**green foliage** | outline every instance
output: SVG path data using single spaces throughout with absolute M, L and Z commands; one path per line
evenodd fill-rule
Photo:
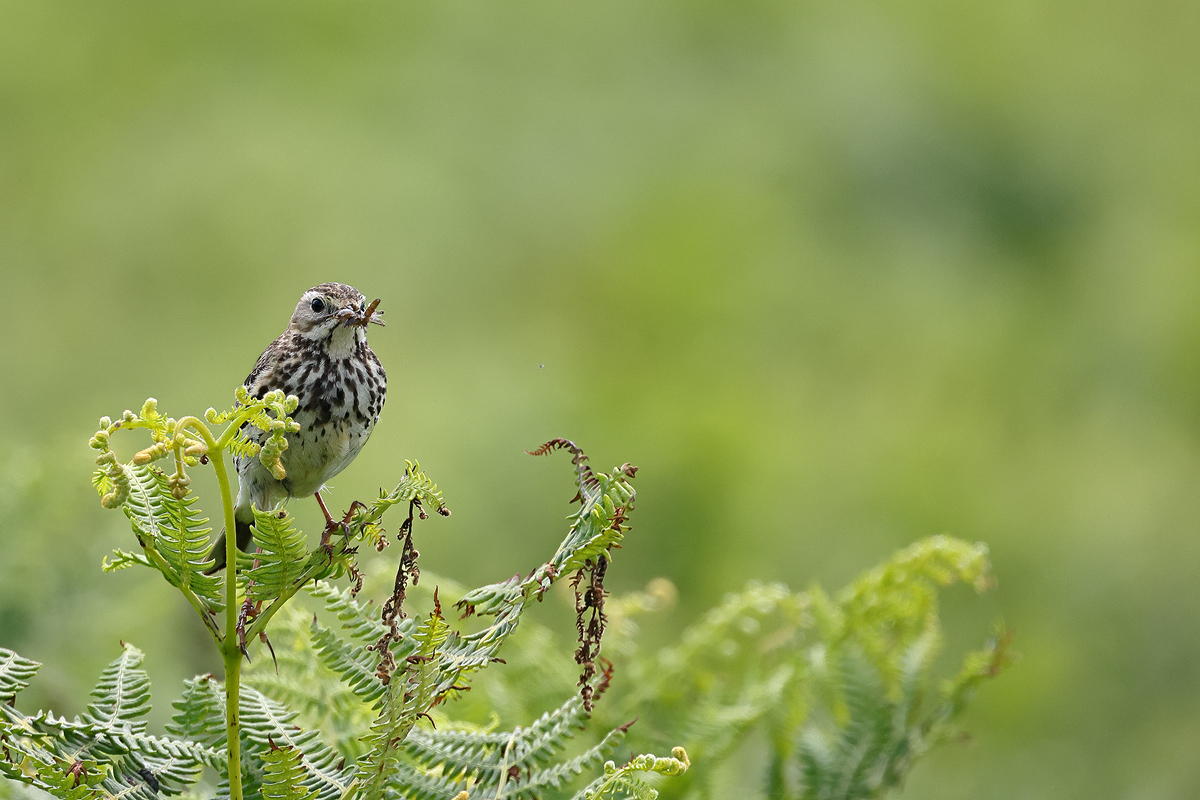
M 275 747 L 285 745 L 296 749 L 301 754 L 297 766 L 301 784 L 324 800 L 335 800 L 345 792 L 353 779 L 353 768 L 345 769 L 342 765 L 343 760 L 315 731 L 305 730 L 295 723 L 299 713 L 245 685 L 242 689 L 241 716 L 243 738 L 249 758 L 248 769 L 261 779 L 269 755 Z
M 304 772 L 302 768 L 303 752 L 292 745 L 273 749 L 263 756 L 264 766 L 264 775 L 262 783 L 262 795 L 265 800 L 313 800 L 317 796 L 315 792 L 304 788 Z
M 0 647 L 0 703 L 5 703 L 13 701 L 18 693 L 28 686 L 30 680 L 34 677 L 40 666 L 37 662 L 23 658 L 13 651 Z
M 634 757 L 625 765 L 619 768 L 611 761 L 604 765 L 604 776 L 599 778 L 575 796 L 575 800 L 600 800 L 630 797 L 634 800 L 656 800 L 659 793 L 642 779 L 641 775 L 650 774 L 673 776 L 686 772 L 691 765 L 685 748 L 677 747 L 672 750 L 672 757 L 657 757 L 651 754 L 644 754 Z
M 129 484 L 129 494 L 122 507 L 149 559 L 172 585 L 196 595 L 207 608 L 217 612 L 223 607 L 219 580 L 202 572 L 212 564 L 206 558 L 211 545 L 208 535 L 212 529 L 204 526 L 207 520 L 198 517 L 192 509 L 196 497 L 175 498 L 167 474 L 149 464 L 129 467 L 126 472 Z
M 255 601 L 272 601 L 289 590 L 304 573 L 308 554 L 304 534 L 293 525 L 290 516 L 282 511 L 265 512 L 254 508 L 255 523 L 252 527 L 253 541 L 256 550 L 253 554 L 239 553 L 238 559 L 242 566 L 241 576 L 245 579 L 243 595 Z
M 354 761 L 366 750 L 361 739 L 378 713 L 375 703 L 362 700 L 355 690 L 370 689 L 369 695 L 376 699 L 384 693 L 384 687 L 371 672 L 358 675 L 358 683 L 352 686 L 326 664 L 327 655 L 317 648 L 324 628 L 309 615 L 289 605 L 273 622 L 270 633 L 275 659 L 257 659 L 244 675 L 248 683 L 268 696 L 298 711 L 305 727 L 315 730 L 343 756 Z M 340 645 L 345 643 L 340 637 L 331 637 Z M 365 656 L 365 649 L 360 644 L 356 649 Z
M 436 696 L 441 675 L 437 662 L 438 651 L 446 641 L 449 629 L 438 607 L 433 611 L 412 637 L 415 646 L 402 679 L 390 681 L 383 699 L 381 711 L 366 741 L 370 749 L 360 761 L 365 779 L 364 797 L 368 800 L 378 800 L 384 796 L 387 788 L 399 770 L 399 758 L 400 748 L 420 716 L 427 714 Z
M 225 737 L 223 697 L 220 692 L 220 684 L 212 675 L 202 675 L 186 681 L 182 697 L 173 703 L 176 713 L 167 727 L 167 732 L 179 738 L 189 740 L 210 748 L 205 752 L 211 752 L 224 743 Z M 223 757 L 205 763 L 218 769 L 226 766 Z
M 898 785 L 920 755 L 957 734 L 952 722 L 981 682 L 1000 673 L 1009 662 L 1004 631 L 980 650 L 966 653 L 956 675 L 935 686 L 935 666 L 943 644 L 937 612 L 937 588 L 961 581 L 982 592 L 992 585 L 986 547 L 942 536 L 920 541 L 862 576 L 832 600 L 819 586 L 798 594 L 779 584 L 752 583 L 726 600 L 683 634 L 680 644 L 643 659 L 635 650 L 617 663 L 633 674 L 627 690 L 615 689 L 611 704 L 617 714 L 638 713 L 648 725 L 633 728 L 635 746 L 660 747 L 665 742 L 683 743 L 696 765 L 675 786 L 688 796 L 707 797 L 722 766 L 752 730 L 761 731 L 771 745 L 772 760 L 762 782 L 771 798 L 877 798 Z
M 106 793 L 150 800 L 158 794 L 178 794 L 196 781 L 203 765 L 222 763 L 221 754 L 201 741 L 150 735 L 143 717 L 150 711 L 149 682 L 145 672 L 139 668 L 144 655 L 131 645 L 125 645 L 122 654 L 105 669 L 91 695 L 92 701 L 83 715 L 70 721 L 45 711 L 28 717 L 11 706 L 3 706 L 3 742 L 0 757 L 5 775 L 64 798 L 99 797 Z M 19 660 L 26 672 L 31 662 Z
M 204 675 L 187 682 L 165 737 L 145 731 L 151 693 L 139 651 L 129 645 L 101 676 L 86 712 L 74 721 L 4 709 L 4 774 L 64 797 L 177 795 L 195 783 L 206 765 L 219 775 L 218 797 L 260 796 L 288 800 L 436 800 L 453 797 L 600 800 L 711 795 L 715 777 L 750 732 L 759 729 L 772 744 L 773 762 L 761 781 L 772 797 L 837 800 L 877 797 L 900 783 L 916 758 L 954 733 L 951 724 L 977 686 L 1006 666 L 1006 636 L 967 656 L 957 673 L 933 689 L 942 638 L 937 613 L 938 588 L 963 581 L 982 591 L 990 585 L 986 548 L 940 537 L 920 542 L 862 577 L 833 600 L 817 587 L 798 594 L 781 585 L 751 583 L 686 631 L 678 645 L 642 657 L 631 617 L 665 607 L 666 590 L 610 600 L 602 582 L 634 508 L 633 466 L 596 473 L 575 443 L 556 438 L 533 453 L 571 452 L 579 505 L 554 556 L 521 576 L 465 592 L 446 582 L 463 617 L 483 620 L 474 630 L 447 620 L 438 589 L 421 589 L 429 611 L 409 617 L 407 592 L 420 580 L 412 538 L 414 519 L 447 511 L 438 487 L 410 462 L 398 487 L 345 514 L 343 531 L 311 552 L 288 514 L 255 509 L 254 553 L 239 556 L 229 576 L 205 576 L 208 532 L 188 488 L 187 467 L 235 448 L 242 425 L 276 434 L 289 429 L 292 400 L 270 395 L 260 404 L 241 394 L 233 411 L 207 414 L 210 423 L 230 423 L 219 439 L 193 417 L 176 422 L 159 414 L 153 400 L 115 424 L 104 420 L 92 443 L 101 453 L 95 482 L 105 504 L 126 511 L 143 553 L 118 552 L 106 570 L 138 565 L 155 568 L 190 601 L 226 658 L 227 681 Z M 546 630 L 527 624 L 514 661 L 495 679 L 558 705 L 526 725 L 498 731 L 499 719 L 453 718 L 454 703 L 517 633 L 525 611 L 564 576 L 572 576 L 578 632 L 578 690 L 549 664 L 561 650 Z M 357 561 L 357 542 L 387 546 L 381 518 L 389 508 L 407 503 L 409 513 L 396 534 L 402 547 L 390 597 L 378 607 L 357 599 L 364 577 Z M 38 665 L 0 650 L 0 699 L 12 699 L 28 684 Z M 108 439 L 120 427 L 148 429 L 154 443 L 128 463 L 117 462 Z M 271 659 L 259 658 L 242 681 L 239 663 L 259 634 L 271 645 Z M 605 763 L 602 774 L 572 794 L 572 786 L 620 750 L 672 754 L 669 758 L 643 755 Z M 303 587 L 322 610 L 311 618 L 286 603 Z M 282 469 L 271 437 L 258 455 Z M 167 473 L 151 463 L 174 452 L 175 472 Z M 326 580 L 349 573 L 353 581 L 343 589 Z M 223 631 L 215 619 L 222 607 L 228 617 Z M 609 625 L 614 646 L 602 644 Z

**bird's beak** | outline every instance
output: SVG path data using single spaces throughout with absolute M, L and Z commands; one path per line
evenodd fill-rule
M 369 324 L 377 324 L 384 327 L 385 323 L 380 317 L 383 312 L 376 310 L 381 300 L 377 298 L 360 311 L 353 308 L 345 308 L 338 312 L 335 316 L 342 321 L 343 327 L 365 327 Z

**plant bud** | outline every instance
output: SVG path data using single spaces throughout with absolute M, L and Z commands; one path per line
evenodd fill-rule
M 123 466 L 113 463 L 108 469 L 107 474 L 112 483 L 112 490 L 101 498 L 101 503 L 103 507 L 110 509 L 118 508 L 128 500 L 131 488 L 129 478 Z
M 99 428 L 107 430 L 111 425 L 111 419 L 107 416 L 102 416 L 99 421 Z

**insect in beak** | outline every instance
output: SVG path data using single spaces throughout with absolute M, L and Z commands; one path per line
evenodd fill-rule
M 385 322 L 379 317 L 384 312 L 376 310 L 381 300 L 377 298 L 360 311 L 353 308 L 344 308 L 334 316 L 342 321 L 342 325 L 346 327 L 353 327 L 358 326 L 365 327 L 371 323 L 384 326 Z
M 385 326 L 386 323 L 381 319 L 382 311 L 376 311 L 380 302 L 380 298 L 375 298 L 366 308 L 363 314 L 361 325 L 365 326 L 369 323 Z

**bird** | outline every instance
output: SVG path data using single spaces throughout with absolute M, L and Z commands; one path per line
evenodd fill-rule
M 243 385 L 252 397 L 259 399 L 276 389 L 299 398 L 293 418 L 300 430 L 286 435 L 288 446 L 280 457 L 287 476 L 278 481 L 255 454 L 234 457 L 239 486 L 234 512 L 237 548 L 247 552 L 252 540 L 253 509 L 272 510 L 288 498 L 315 496 L 327 522 L 325 537 L 338 527 L 319 493 L 326 482 L 347 467 L 364 447 L 379 417 L 386 398 L 386 371 L 366 341 L 368 324 L 384 325 L 376 300 L 368 305 L 363 294 L 347 284 L 330 282 L 305 290 L 296 306 L 286 330 L 263 351 Z M 208 559 L 215 563 L 205 572 L 212 575 L 226 565 L 225 533 L 223 529 Z M 247 424 L 245 433 L 260 445 L 267 434 Z

